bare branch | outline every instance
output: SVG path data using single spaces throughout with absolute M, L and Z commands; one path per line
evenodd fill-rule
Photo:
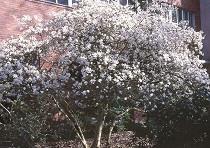
M 11 114 L 9 110 L 1 103 L 0 102 L 0 106 L 11 116 Z
M 65 100 L 64 104 L 65 103 L 64 105 L 63 103 L 58 101 L 55 97 L 51 96 L 52 100 L 53 99 L 57 106 L 65 116 L 66 116 L 69 121 L 73 123 L 74 128 L 77 135 L 81 141 L 84 147 L 87 148 L 88 148 L 88 146 L 83 133 L 81 128 L 77 120 L 73 114 L 72 111 L 69 110 L 69 107 L 67 102 Z

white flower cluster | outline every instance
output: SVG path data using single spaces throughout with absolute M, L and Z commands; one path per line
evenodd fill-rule
M 190 28 L 183 28 L 169 23 L 158 14 L 151 10 L 141 11 L 137 14 L 126 8 L 114 5 L 101 3 L 93 3 L 71 11 L 61 12 L 49 21 L 30 28 L 26 31 L 19 38 L 6 41 L 1 47 L 0 89 L 2 94 L 14 93 L 18 96 L 25 93 L 40 94 L 38 93 L 63 92 L 70 95 L 68 97 L 81 105 L 97 105 L 105 102 L 111 103 L 116 99 L 121 99 L 128 102 L 132 100 L 137 106 L 144 101 L 151 105 L 151 99 L 159 101 L 163 103 L 170 100 L 182 98 L 190 99 L 195 96 L 193 94 L 198 87 L 202 90 L 209 90 L 209 79 L 206 70 L 202 69 L 202 64 L 198 58 L 201 53 L 202 43 L 202 34 L 194 31 Z M 52 52 L 57 54 L 56 62 L 45 67 L 45 58 L 49 57 Z M 209 93 L 205 94 L 199 94 L 208 97 Z

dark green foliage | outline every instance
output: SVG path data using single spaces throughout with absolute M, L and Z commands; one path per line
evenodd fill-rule
M 60 111 L 53 107 L 53 102 L 49 102 L 49 100 L 41 98 L 33 97 L 22 98 L 22 101 L 17 100 L 10 103 L 9 109 L 11 113 L 11 117 L 7 116 L 7 120 L 3 119 L 4 125 L 0 125 L 0 132 L 3 134 L 0 137 L 0 141 L 11 141 L 11 144 L 17 147 L 33 147 L 37 143 L 49 141 L 56 141 L 60 139 L 70 139 L 74 138 L 75 134 L 73 133 L 71 125 L 69 125 L 65 118 L 58 116 L 58 121 L 54 121 L 54 115 Z
M 148 137 L 152 140 L 155 145 L 154 147 L 157 148 L 209 148 L 210 142 L 210 102 L 207 100 L 198 99 L 190 101 L 186 99 L 176 101 L 173 105 L 165 104 L 161 104 L 163 105 L 158 104 L 158 106 L 155 110 L 151 110 L 147 112 L 147 120 L 145 124 L 138 124 L 130 123 L 130 129 L 134 131 L 137 137 Z

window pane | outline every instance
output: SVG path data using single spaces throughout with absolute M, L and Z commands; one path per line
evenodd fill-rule
M 75 2 L 77 4 L 82 3 L 82 0 L 72 0 L 73 5 Z M 109 1 L 107 0 L 102 0 L 107 2 Z
M 56 0 L 46 0 L 48 1 L 56 3 Z
M 59 4 L 68 5 L 68 0 L 58 0 L 58 2 Z
M 179 8 L 178 11 L 178 20 L 179 22 L 182 21 L 182 9 Z
M 196 27 L 195 22 L 195 14 L 192 14 L 192 22 L 194 29 Z
M 172 21 L 176 23 L 177 23 L 178 18 L 177 13 L 177 9 L 175 7 L 172 12 Z
M 195 15 L 193 13 L 189 13 L 189 25 L 194 28 L 195 28 Z
M 184 11 L 184 20 L 189 20 L 188 16 L 189 18 L 189 12 L 188 11 Z
M 124 6 L 127 5 L 127 0 L 120 0 L 120 4 Z
M 189 24 L 192 28 L 193 26 L 192 13 L 189 13 Z

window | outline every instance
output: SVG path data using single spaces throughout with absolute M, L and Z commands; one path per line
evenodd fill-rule
M 56 0 L 46 0 L 48 1 L 56 3 Z
M 47 1 L 59 4 L 65 5 L 69 5 L 69 0 L 47 0 Z
M 140 5 L 142 5 L 140 6 L 145 8 L 151 3 L 152 3 L 153 0 L 140 0 L 140 1 L 137 0 L 136 2 L 136 0 L 108 0 L 111 1 L 116 1 L 120 3 L 121 5 L 125 6 L 129 5 L 133 5 L 137 3 L 137 2 L 138 1 L 138 3 Z
M 189 25 L 190 26 L 194 28 L 195 28 L 195 14 L 193 12 L 189 11 L 186 10 L 172 5 L 170 5 L 166 3 L 161 3 L 161 7 L 165 10 L 165 16 L 170 22 L 179 23 L 182 21 L 187 21 Z
M 134 0 L 100 0 L 103 1 L 112 2 L 120 4 L 123 6 L 133 5 L 134 4 Z
M 76 3 L 77 4 L 81 1 L 79 0 L 45 0 L 53 3 L 69 6 L 73 6 L 71 5 Z
M 127 5 L 128 5 L 128 0 L 119 0 L 120 4 L 124 6 Z
M 57 0 L 59 4 L 68 5 L 68 0 Z

